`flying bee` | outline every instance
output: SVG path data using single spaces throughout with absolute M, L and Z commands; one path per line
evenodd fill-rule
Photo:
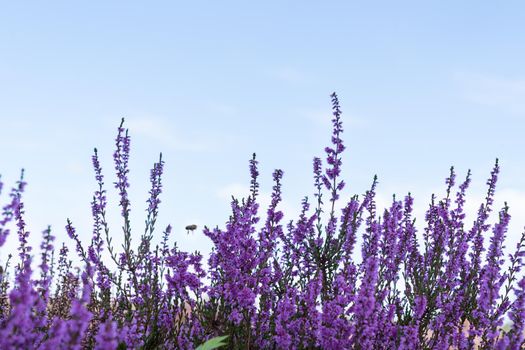
M 193 231 L 197 229 L 197 225 L 194 224 L 190 225 L 189 225 L 184 228 L 186 229 L 188 234 Z

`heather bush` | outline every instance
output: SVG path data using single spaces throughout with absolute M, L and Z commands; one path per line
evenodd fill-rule
M 313 158 L 314 196 L 303 198 L 299 218 L 284 223 L 284 213 L 280 210 L 282 170 L 274 170 L 271 202 L 268 208 L 260 208 L 258 163 L 254 154 L 249 163 L 251 179 L 249 197 L 232 199 L 231 214 L 224 228 L 204 228 L 203 233 L 213 242 L 213 250 L 205 263 L 201 254 L 182 251 L 171 240 L 171 226 L 164 228 L 160 245 L 153 246 L 160 201 L 164 161 L 161 155 L 151 170 L 145 229 L 135 245 L 130 223 L 129 174 L 130 137 L 122 122 L 116 137 L 114 159 L 116 179 L 113 183 L 118 192 L 124 242 L 120 250 L 113 246 L 107 218 L 106 184 L 96 148 L 92 158 L 96 188 L 92 200 L 93 233 L 88 245 L 81 241 L 72 222 L 67 219 L 65 229 L 81 262 L 81 266 L 73 266 L 68 247 L 64 243 L 56 254 L 51 227 L 43 232 L 38 270 L 33 272 L 34 260 L 26 229 L 22 197 L 26 184 L 22 175 L 9 194 L 0 222 L 0 248 L 14 226 L 19 238 L 18 261 L 8 258 L 0 270 L 0 349 L 178 349 L 213 348 L 225 342 L 228 349 L 516 349 L 524 343 L 525 310 L 525 279 L 522 272 L 525 252 L 525 233 L 508 259 L 508 268 L 503 268 L 505 260 L 504 243 L 510 218 L 507 204 L 497 212 L 498 220 L 493 226 L 489 222 L 500 167 L 497 160 L 487 182 L 488 191 L 472 225 L 466 222 L 464 210 L 466 194 L 471 180 L 470 170 L 456 189 L 456 174 L 453 167 L 445 182 L 446 190 L 443 199 L 433 195 L 426 214 L 424 232 L 417 232 L 413 212 L 413 197 L 409 194 L 401 199 L 395 197 L 383 213 L 377 213 L 375 198 L 377 177 L 364 195 L 355 195 L 347 200 L 339 198 L 346 183 L 341 179 L 342 156 L 344 152 L 342 116 L 337 96 L 332 93 L 333 127 L 330 146 L 325 149 L 326 159 Z M 362 237 L 359 260 L 356 245 L 358 234 Z M 339 213 L 336 209 L 342 200 L 345 204 Z M 501 328 L 508 319 L 511 327 Z

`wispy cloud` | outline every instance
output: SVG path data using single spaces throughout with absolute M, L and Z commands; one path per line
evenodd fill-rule
M 204 151 L 212 149 L 214 147 L 210 142 L 209 138 L 201 137 L 195 137 L 195 135 L 187 135 L 174 127 L 172 124 L 161 118 L 155 117 L 142 117 L 138 118 L 131 118 L 125 122 L 131 133 L 152 139 L 171 149 L 182 151 Z
M 65 165 L 65 167 L 66 171 L 72 174 L 76 175 L 85 174 L 88 169 L 88 168 L 85 163 L 80 161 L 72 160 L 73 161 L 68 161 Z
M 250 193 L 249 187 L 245 186 L 246 185 L 236 183 L 232 183 L 223 187 L 216 191 L 216 194 L 218 198 L 225 200 L 230 200 L 232 196 L 236 198 L 242 198 L 247 197 Z
M 458 75 L 458 79 L 463 96 L 467 99 L 477 104 L 494 107 L 506 112 L 519 115 L 525 115 L 525 78 L 509 78 L 492 76 L 474 75 Z
M 267 73 L 270 78 L 286 83 L 291 84 L 300 84 L 304 83 L 308 81 L 307 75 L 303 72 L 293 67 L 285 66 L 286 67 L 281 67 L 267 70 Z

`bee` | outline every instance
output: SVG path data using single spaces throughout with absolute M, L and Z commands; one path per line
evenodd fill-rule
M 190 225 L 189 225 L 184 228 L 186 229 L 188 234 L 193 231 L 197 229 L 197 225 L 194 224 Z

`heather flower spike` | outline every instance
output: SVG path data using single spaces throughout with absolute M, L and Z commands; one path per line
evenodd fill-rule
M 10 203 L 2 207 L 2 218 L 0 221 L 0 248 L 5 244 L 6 239 L 10 232 L 9 228 L 6 228 L 7 224 L 11 222 L 15 216 L 15 212 L 21 203 L 22 194 L 24 190 L 27 183 L 24 180 L 24 168 L 21 171 L 20 177 L 15 187 L 13 187 L 9 195 L 11 199 Z M 0 182 L 0 187 L 3 187 L 3 183 Z

